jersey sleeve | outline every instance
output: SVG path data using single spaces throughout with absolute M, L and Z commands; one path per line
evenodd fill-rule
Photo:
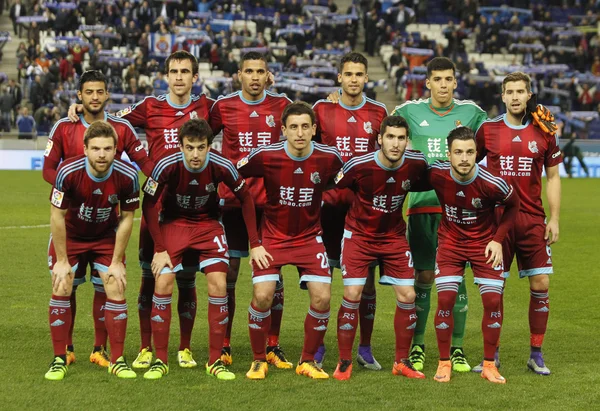
M 124 145 L 124 150 L 129 158 L 139 167 L 146 176 L 150 176 L 154 167 L 153 163 L 149 158 L 143 144 L 132 126 L 129 122 L 124 128 L 123 135 L 118 137 L 123 139 Z
M 127 177 L 123 176 L 126 180 L 126 184 L 123 184 L 122 191 L 120 197 L 121 199 L 120 204 L 121 210 L 126 211 L 133 211 L 139 208 L 140 202 L 139 193 L 140 195 L 139 189 L 140 191 L 139 179 L 136 171 L 131 169 L 132 175 L 127 174 Z
M 239 160 L 237 164 L 237 169 L 240 174 L 245 177 L 262 177 L 264 172 L 263 162 L 264 160 L 264 152 L 263 147 L 254 149 L 245 157 Z
M 50 133 L 44 154 L 43 175 L 44 180 L 51 184 L 55 183 L 58 167 L 64 155 L 63 148 L 63 137 L 62 128 L 59 123 Z
M 126 120 L 135 127 L 144 127 L 147 122 L 147 117 L 149 97 L 146 97 L 145 99 L 124 109 L 117 112 L 115 116 L 122 118 Z
M 221 104 L 219 104 L 219 99 L 211 106 L 209 118 L 211 128 L 214 135 L 217 135 L 224 127 L 222 117 L 221 108 Z
M 52 205 L 60 209 L 64 210 L 69 208 L 70 200 L 70 174 L 65 173 L 64 167 L 60 166 L 58 170 L 56 176 L 57 177 L 53 185 L 52 191 L 50 197 L 50 201 Z
M 357 162 L 352 159 L 341 168 L 335 176 L 334 181 L 336 188 L 349 188 L 353 187 L 356 177 L 357 166 Z
M 321 105 L 319 101 L 313 105 L 313 110 L 315 114 L 316 133 L 312 140 L 318 143 L 322 143 L 322 139 L 321 134 L 322 130 L 321 127 L 321 123 L 320 119 L 321 115 L 321 109 L 322 103 Z
M 558 136 L 547 136 L 548 142 L 548 148 L 545 154 L 544 164 L 545 168 L 556 166 L 563 162 L 562 154 L 559 145 Z
M 476 162 L 480 162 L 487 154 L 486 144 L 485 137 L 485 130 L 486 128 L 485 123 L 482 123 L 476 131 L 476 146 L 477 151 Z
M 468 125 L 471 129 L 475 131 L 479 129 L 482 124 L 487 120 L 487 113 L 481 108 L 477 105 L 473 103 L 473 107 L 474 111 L 472 118 Z

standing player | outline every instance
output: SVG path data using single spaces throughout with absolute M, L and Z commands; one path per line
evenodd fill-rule
M 261 225 L 262 243 L 274 257 L 269 268 L 264 269 L 254 264 L 253 269 L 253 296 L 248 315 L 250 337 L 254 360 L 246 376 L 251 379 L 264 379 L 268 371 L 265 349 L 271 318 L 272 299 L 284 265 L 292 264 L 298 268 L 301 287 L 309 289 L 310 307 L 304 323 L 304 346 L 296 374 L 324 380 L 329 377 L 314 361 L 314 356 L 323 340 L 329 320 L 331 289 L 331 277 L 327 256 L 321 235 L 320 214 L 322 195 L 328 183 L 343 164 L 341 156 L 335 148 L 312 142 L 316 129 L 314 112 L 306 103 L 296 102 L 287 106 L 282 115 L 282 129 L 287 141 L 256 149 L 238 162 L 238 170 L 246 177 L 263 177 L 267 198 Z
M 494 354 L 499 339 L 503 318 L 501 310 L 503 289 L 502 243 L 518 212 L 519 198 L 510 185 L 500 178 L 493 175 L 483 167 L 476 164 L 476 146 L 474 132 L 466 127 L 459 127 L 449 133 L 447 140 L 449 162 L 438 161 L 431 166 L 429 181 L 436 193 L 444 210 L 438 233 L 439 240 L 436 258 L 436 276 L 435 280 L 438 296 L 438 304 L 435 317 L 435 323 L 440 359 L 434 379 L 439 382 L 450 382 L 452 369 L 450 341 L 454 324 L 453 308 L 460 283 L 464 281 L 465 266 L 469 262 L 474 274 L 474 281 L 479 287 L 483 303 L 482 329 L 484 344 L 484 361 L 481 377 L 495 383 L 506 383 L 505 379 L 499 373 L 494 361 Z M 497 228 L 495 222 L 495 207 L 499 204 L 506 207 Z
M 123 348 L 127 325 L 127 305 L 125 299 L 126 277 L 125 264 L 125 250 L 131 234 L 135 209 L 139 208 L 139 183 L 135 168 L 115 158 L 118 138 L 114 128 L 105 121 L 97 121 L 90 125 L 85 134 L 83 142 L 85 155 L 74 157 L 63 162 L 58 171 L 51 195 L 51 229 L 52 235 L 48 253 L 48 263 L 51 271 L 53 291 L 49 309 L 49 320 L 55 358 L 44 378 L 51 380 L 62 380 L 67 372 L 66 348 L 70 325 L 72 320 L 70 298 L 74 281 L 74 274 L 83 255 L 98 271 L 107 297 L 104 310 L 105 320 L 111 347 L 111 357 L 108 371 L 120 378 L 135 378 L 136 374 L 130 368 L 123 357 Z
M 148 158 L 145 150 L 134 129 L 126 120 L 120 119 L 109 114 L 104 110 L 109 97 L 106 78 L 100 71 L 92 70 L 84 72 L 81 77 L 77 94 L 82 103 L 83 111 L 79 117 L 80 121 L 73 123 L 67 118 L 59 120 L 51 131 L 44 156 L 43 176 L 46 181 L 52 185 L 56 182 L 57 169 L 61 161 L 82 155 L 84 151 L 83 137 L 90 124 L 99 120 L 104 120 L 111 124 L 116 131 L 118 137 L 116 151 L 116 155 L 119 159 L 123 152 L 141 168 L 145 175 L 150 175 L 154 165 Z M 107 338 L 106 328 L 104 324 L 104 308 L 106 296 L 101 280 L 91 263 L 92 281 L 95 290 L 93 302 L 93 312 L 95 336 L 94 348 L 90 356 L 90 361 L 104 367 L 108 367 L 109 363 L 108 355 L 105 349 Z M 75 356 L 72 338 L 76 312 L 76 291 L 78 286 L 86 281 L 86 273 L 87 263 L 83 258 L 78 266 L 73 285 L 73 293 L 70 300 L 72 317 L 71 326 L 67 343 L 67 364 L 75 362 Z
M 503 242 L 505 276 L 508 276 L 513 259 L 516 253 L 520 279 L 527 276 L 530 287 L 529 317 L 531 354 L 527 366 L 537 374 L 547 375 L 551 372 L 545 365 L 541 350 L 549 316 L 549 301 L 548 296 L 549 276 L 553 271 L 550 245 L 558 241 L 561 186 L 559 172 L 559 165 L 562 159 L 557 137 L 549 134 L 536 127 L 529 121 L 522 125 L 531 96 L 531 81 L 528 75 L 521 72 L 514 72 L 505 77 L 502 86 L 502 97 L 508 112 L 498 118 L 484 122 L 477 132 L 478 160 L 487 155 L 487 167 L 495 174 L 501 176 L 514 186 L 521 199 L 521 207 L 517 216 L 515 225 Z M 547 199 L 550 210 L 550 219 L 546 222 L 541 196 L 541 178 L 544 167 L 547 175 Z
M 217 188 L 220 182 L 225 183 L 240 201 L 252 246 L 252 259 L 262 268 L 268 267 L 267 255 L 258 240 L 255 211 L 251 195 L 232 163 L 210 149 L 213 139 L 212 131 L 205 120 L 196 119 L 186 122 L 179 131 L 181 152 L 170 155 L 161 160 L 144 186 L 145 191 L 143 210 L 149 230 L 154 240 L 155 253 L 152 262 L 152 272 L 156 279 L 152 308 L 152 330 L 156 351 L 156 360 L 144 375 L 145 379 L 159 379 L 168 373 L 168 345 L 171 317 L 171 299 L 176 272 L 182 271 L 182 255 L 187 250 L 194 250 L 199 253 L 199 267 L 206 275 L 208 286 L 209 359 L 206 365 L 206 373 L 222 380 L 232 380 L 236 376 L 228 370 L 220 359 L 228 318 L 226 284 L 226 274 L 228 262 L 227 241 L 220 221 Z M 164 202 L 160 223 L 161 204 L 164 191 Z
M 191 94 L 192 86 L 198 78 L 198 61 L 193 55 L 185 51 L 178 51 L 171 54 L 165 62 L 165 70 L 170 92 L 159 96 L 148 96 L 142 101 L 118 112 L 117 116 L 126 119 L 135 127 L 144 127 L 148 144 L 149 157 L 156 165 L 162 158 L 179 151 L 178 130 L 188 119 L 207 118 L 213 102 L 204 95 L 197 96 Z M 151 329 L 150 317 L 154 284 L 151 267 L 154 245 L 143 218 L 140 229 L 139 254 L 142 271 L 142 278 L 138 302 L 141 338 L 140 352 L 132 365 L 135 368 L 148 368 L 152 362 Z M 178 354 L 178 362 L 181 367 L 188 368 L 197 366 L 190 350 L 191 338 L 197 308 L 197 299 L 195 285 L 195 273 L 198 269 L 197 264 L 197 256 L 187 254 L 184 259 L 184 270 L 178 274 L 177 281 L 179 292 L 178 310 L 180 323 L 180 344 Z M 76 122 L 78 118 L 75 112 L 82 107 L 71 106 L 69 117 Z
M 411 148 L 423 152 L 430 163 L 445 158 L 447 150 L 446 137 L 450 131 L 462 125 L 476 130 L 487 117 L 486 113 L 472 101 L 454 99 L 453 94 L 457 84 L 454 64 L 448 58 L 440 57 L 431 60 L 428 64 L 426 86 L 432 93 L 429 99 L 408 101 L 396 108 L 393 114 L 402 116 L 408 121 L 411 132 L 410 138 Z M 430 308 L 431 287 L 434 279 L 435 258 L 437 243 L 437 231 L 442 210 L 434 191 L 409 194 L 408 211 L 408 226 L 407 235 L 413 254 L 416 279 L 415 287 L 417 314 L 418 318 L 410 358 L 416 370 L 423 370 L 425 356 L 424 335 Z M 467 372 L 471 369 L 462 350 L 468 304 L 465 284 L 461 282 L 454 310 L 455 323 L 451 352 L 453 371 Z
M 281 118 L 284 108 L 292 102 L 285 95 L 271 93 L 265 89 L 269 74 L 267 60 L 261 53 L 249 52 L 242 56 L 238 73 L 241 80 L 242 90 L 219 99 L 213 106 L 210 113 L 210 124 L 215 135 L 223 130 L 222 155 L 235 163 L 247 155 L 253 149 L 280 141 Z M 240 257 L 248 257 L 248 234 L 246 230 L 239 202 L 226 185 L 222 184 L 219 188 L 219 195 L 223 204 L 223 212 L 222 219 L 228 241 L 230 260 L 227 276 L 227 288 L 229 320 L 221 358 L 226 365 L 232 364 L 230 340 L 236 303 L 235 289 L 240 267 Z M 267 344 L 267 361 L 279 368 L 293 368 L 292 363 L 287 360 L 283 351 L 279 345 L 279 334 L 283 310 L 284 296 L 283 281 L 278 281 L 272 307 L 272 319 Z M 259 178 L 248 178 L 246 182 L 257 208 L 256 213 L 259 220 L 266 201 L 266 197 L 263 180 Z
M 396 343 L 395 363 L 392 371 L 394 375 L 403 375 L 409 378 L 425 378 L 424 374 L 415 370 L 408 358 L 416 320 L 414 282 L 411 253 L 405 235 L 406 225 L 402 216 L 402 207 L 407 191 L 418 188 L 422 180 L 427 178 L 428 163 L 422 153 L 406 150 L 409 132 L 406 120 L 398 116 L 389 116 L 382 121 L 378 142 L 382 149 L 375 152 L 356 157 L 346 163 L 335 179 L 338 188 L 351 188 L 357 195 L 347 215 L 342 244 L 341 263 L 344 287 L 344 297 L 338 313 L 337 331 L 340 360 L 333 375 L 337 380 L 348 380 L 352 375 L 352 348 L 358 324 L 360 297 L 367 279 L 370 262 L 377 261 L 382 269 L 380 283 L 393 286 L 397 300 L 394 324 Z
M 337 147 L 346 162 L 354 156 L 374 151 L 380 126 L 387 113 L 385 105 L 363 96 L 364 85 L 368 80 L 368 60 L 360 53 L 352 52 L 344 55 L 340 62 L 338 77 L 342 90 L 338 104 L 328 100 L 320 100 L 314 106 L 317 124 L 317 140 L 327 145 Z M 336 190 L 328 191 L 324 198 L 324 203 L 321 214 L 323 230 L 323 238 L 332 271 L 336 267 L 340 268 L 340 247 L 344 230 L 344 221 L 349 207 L 348 198 L 349 190 Z M 357 358 L 359 364 L 369 369 L 380 370 L 381 366 L 372 355 L 371 342 L 376 306 L 376 297 L 374 281 L 374 267 L 370 267 L 368 280 L 364 287 L 359 309 L 360 315 L 360 342 Z M 317 363 L 322 364 L 326 347 L 321 346 L 316 356 Z

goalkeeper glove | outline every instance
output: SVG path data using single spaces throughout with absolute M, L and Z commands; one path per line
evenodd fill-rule
M 527 104 L 527 114 L 524 119 L 526 122 L 530 115 L 534 125 L 538 127 L 544 132 L 551 135 L 555 135 L 557 128 L 553 114 L 544 106 L 540 104 L 537 104 L 537 99 L 534 93 Z

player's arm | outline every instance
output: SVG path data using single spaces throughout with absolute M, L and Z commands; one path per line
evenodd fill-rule
M 520 204 L 520 200 L 518 195 L 514 190 L 512 186 L 509 186 L 509 190 L 507 196 L 505 192 L 501 194 L 504 198 L 499 201 L 499 203 L 505 206 L 504 211 L 495 234 L 492 241 L 487 244 L 485 252 L 485 256 L 488 257 L 487 264 L 492 264 L 492 267 L 498 267 L 502 262 L 502 243 L 509 230 L 511 229 L 517 216 Z
M 410 187 L 409 192 L 423 192 L 430 191 L 434 189 L 431 183 L 431 174 L 432 168 L 427 162 L 424 155 L 422 159 L 423 163 L 420 172 L 416 173 L 415 178 Z
M 264 156 L 263 151 L 263 147 L 253 149 L 247 156 L 239 160 L 237 164 L 237 171 L 244 177 L 263 177 L 264 173 L 263 160 Z
M 144 195 L 142 206 L 143 215 L 150 233 L 154 242 L 154 255 L 151 268 L 154 276 L 159 275 L 163 268 L 168 266 L 172 271 L 173 267 L 167 251 L 160 227 L 159 218 L 160 207 L 161 205 L 159 201 L 162 191 L 167 187 L 163 178 L 159 178 L 153 173 L 153 175 L 147 179 L 143 187 Z M 157 177 L 157 181 L 153 178 Z
M 219 103 L 218 99 L 212 106 L 209 113 L 209 121 L 212 131 L 215 136 L 223 130 L 224 126 L 222 119 L 221 107 L 222 103 Z
M 43 164 L 43 177 L 45 181 L 53 185 L 55 183 L 58 167 L 63 157 L 62 138 L 60 127 L 59 125 L 53 129 L 50 134 L 44 154 L 45 158 Z
M 55 291 L 61 290 L 68 293 L 68 284 L 67 279 L 72 278 L 74 275 L 68 260 L 66 241 L 67 236 L 65 219 L 68 207 L 68 201 L 65 197 L 65 193 L 54 186 L 51 196 L 51 226 L 52 242 L 54 247 L 57 260 L 54 265 L 52 271 L 52 286 Z
M 154 168 L 154 163 L 150 160 L 144 147 L 133 127 L 128 123 L 124 133 L 124 135 L 120 137 L 123 138 L 125 151 L 129 158 L 137 164 L 137 165 L 146 176 L 150 176 Z
M 547 240 L 547 244 L 550 245 L 557 242 L 559 238 L 559 220 L 561 196 L 561 182 L 559 172 L 559 165 L 546 168 L 547 182 L 546 194 L 550 212 L 550 217 L 547 223 L 545 233 L 544 239 Z
M 126 248 L 128 244 L 133 228 L 133 222 L 135 211 L 129 211 L 121 210 L 119 224 L 117 230 L 113 257 L 107 273 L 108 280 L 108 284 L 115 280 L 120 293 L 124 293 L 127 285 L 126 278 L 126 273 L 125 266 L 123 262 Z
M 476 162 L 482 161 L 487 154 L 487 150 L 485 142 L 485 126 L 483 123 L 476 131 L 476 154 L 477 152 L 476 158 Z

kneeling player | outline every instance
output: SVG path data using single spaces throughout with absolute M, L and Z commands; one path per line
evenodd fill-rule
M 226 281 L 228 262 L 227 242 L 219 218 L 217 188 L 219 183 L 224 182 L 242 203 L 242 211 L 252 246 L 251 257 L 261 268 L 268 266 L 267 254 L 258 241 L 254 204 L 245 184 L 231 162 L 210 149 L 214 136 L 206 120 L 194 119 L 184 124 L 179 131 L 181 151 L 166 157 L 158 162 L 151 176 L 144 185 L 143 213 L 155 244 L 155 252 L 152 264 L 152 272 L 156 280 L 152 309 L 152 335 L 155 343 L 156 359 L 149 370 L 143 376 L 147 379 L 159 379 L 168 373 L 168 346 L 171 317 L 171 299 L 176 273 L 182 270 L 182 257 L 185 251 L 194 250 L 200 253 L 200 269 L 205 273 L 208 284 L 209 355 L 205 373 L 221 380 L 231 380 L 236 377 L 223 364 L 220 357 L 228 319 Z M 162 221 L 159 221 L 160 200 L 163 190 L 165 194 L 162 206 Z
M 304 323 L 305 336 L 303 350 L 295 373 L 318 379 L 325 379 L 329 377 L 314 361 L 314 356 L 325 335 L 329 319 L 331 288 L 331 278 L 327 256 L 321 236 L 320 213 L 323 192 L 330 180 L 343 164 L 340 154 L 335 148 L 311 142 L 316 130 L 314 111 L 305 103 L 298 102 L 287 105 L 282 116 L 282 130 L 287 140 L 282 142 L 256 149 L 237 163 L 241 174 L 248 177 L 263 177 L 266 190 L 267 199 L 261 224 L 262 243 L 273 255 L 271 266 L 265 269 L 255 264 L 253 268 L 253 296 L 249 312 L 249 329 L 254 361 L 246 376 L 251 379 L 264 379 L 268 371 L 265 348 L 271 321 L 271 304 L 282 267 L 289 264 L 297 266 L 300 277 L 300 286 L 309 290 L 310 307 Z
M 416 323 L 414 277 L 411 252 L 405 235 L 406 225 L 402 217 L 402 206 L 407 192 L 418 187 L 423 179 L 427 178 L 428 163 L 421 152 L 406 150 L 408 138 L 408 125 L 404 117 L 390 116 L 383 120 L 378 140 L 381 150 L 351 159 L 336 176 L 336 185 L 341 188 L 350 187 L 357 195 L 346 217 L 344 236 L 342 242 L 341 265 L 344 287 L 344 298 L 338 314 L 337 331 L 340 359 L 333 376 L 340 381 L 350 379 L 352 371 L 352 349 L 357 327 L 361 294 L 367 279 L 370 264 L 375 260 L 379 263 L 381 271 L 380 283 L 393 286 L 397 300 L 394 324 L 396 339 L 396 349 L 395 362 L 392 371 L 394 375 L 403 375 L 410 378 L 425 378 L 424 374 L 415 370 L 408 357 Z
M 474 275 L 474 281 L 479 287 L 484 309 L 482 323 L 482 330 L 484 342 L 484 362 L 481 377 L 495 383 L 506 383 L 505 379 L 499 373 L 494 361 L 494 355 L 499 338 L 503 320 L 501 311 L 504 282 L 502 260 L 502 242 L 512 225 L 519 208 L 519 197 L 504 180 L 489 173 L 484 167 L 476 165 L 476 145 L 473 131 L 466 127 L 459 127 L 450 132 L 447 138 L 449 162 L 438 161 L 431 166 L 429 180 L 438 197 L 444 211 L 438 234 L 439 241 L 436 258 L 436 284 L 438 295 L 438 305 L 435 318 L 435 323 L 440 359 L 434 379 L 439 382 L 449 382 L 451 376 L 450 345 L 453 327 L 453 308 L 460 283 L 464 280 L 465 265 L 470 262 Z M 495 223 L 495 209 L 496 205 L 505 205 L 505 211 L 497 227 Z
M 62 380 L 67 372 L 66 353 L 66 343 L 72 318 L 70 300 L 75 270 L 83 257 L 90 261 L 99 273 L 106 292 L 105 322 L 111 347 L 111 356 L 108 372 L 122 378 L 136 378 L 135 374 L 122 356 L 127 324 L 127 305 L 125 299 L 126 276 L 125 265 L 125 250 L 131 234 L 135 209 L 139 208 L 139 183 L 136 170 L 131 166 L 115 158 L 117 143 L 117 135 L 113 127 L 105 121 L 97 121 L 89 126 L 84 136 L 84 155 L 65 160 L 59 167 L 51 196 L 51 227 L 52 237 L 49 248 L 48 261 L 52 276 L 53 292 L 49 309 L 49 319 L 55 358 L 44 378 L 51 380 Z

